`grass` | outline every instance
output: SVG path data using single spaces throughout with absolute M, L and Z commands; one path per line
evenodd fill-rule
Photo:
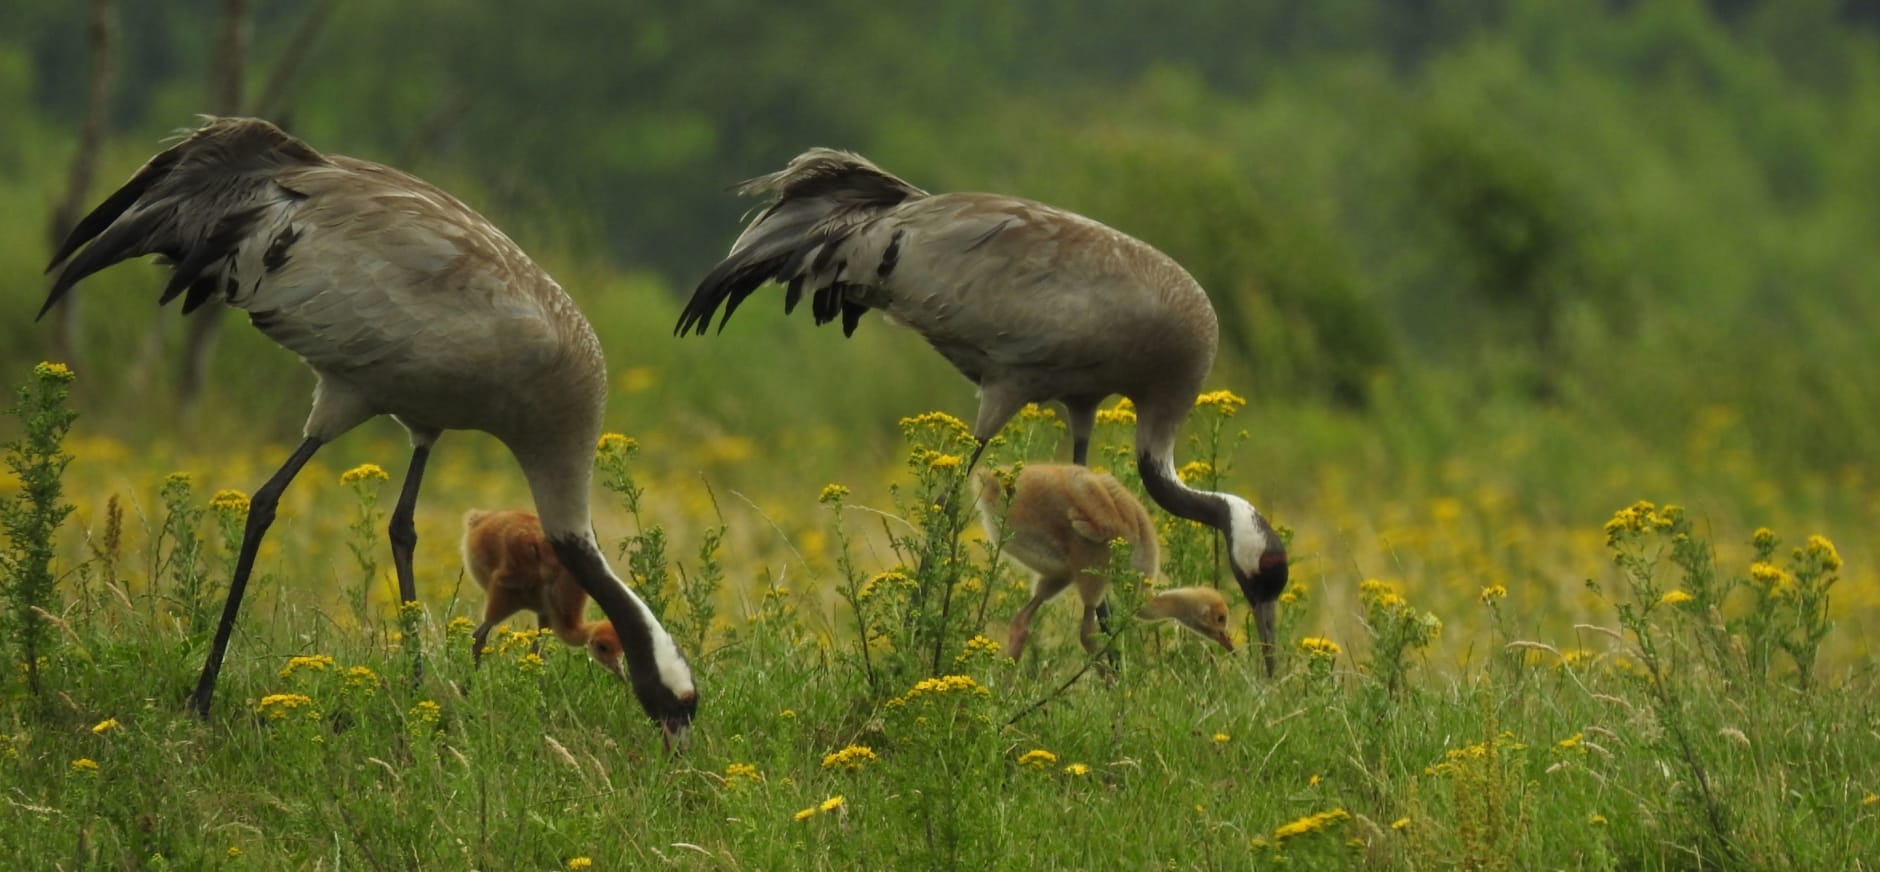
M 1282 674 L 1269 680 L 1245 649 L 1230 656 L 1177 631 L 1125 623 L 1121 674 L 1064 683 L 1085 664 L 1067 608 L 1045 608 L 1025 661 L 1014 664 L 985 642 L 1023 599 L 1025 579 L 954 512 L 930 508 L 956 478 L 960 428 L 948 415 L 909 415 L 900 449 L 763 464 L 770 447 L 729 434 L 686 439 L 683 423 L 636 433 L 635 449 L 602 456 L 638 493 L 601 509 L 602 540 L 627 545 L 667 619 L 705 637 L 690 650 L 704 699 L 692 748 L 670 756 L 618 682 L 583 656 L 516 627 L 473 677 L 467 632 L 481 605 L 454 552 L 463 509 L 528 505 L 511 463 L 486 439 L 452 435 L 436 456 L 419 514 L 419 610 L 394 609 L 380 518 L 404 449 L 375 432 L 341 442 L 311 464 L 282 503 L 207 724 L 184 714 L 222 587 L 241 490 L 264 478 L 286 447 L 230 437 L 211 454 L 127 444 L 77 424 L 63 484 L 77 511 L 57 542 L 58 590 L 36 696 L 19 670 L 6 681 L 0 718 L 0 858 L 18 867 L 799 868 L 1257 866 L 1424 868 L 1861 868 L 1880 852 L 1874 671 L 1863 646 L 1876 587 L 1868 551 L 1823 552 L 1794 518 L 1849 515 L 1799 489 L 1769 503 L 1716 498 L 1711 514 L 1627 500 L 1588 520 L 1573 514 L 1601 485 L 1573 478 L 1541 429 L 1503 437 L 1414 481 L 1367 477 L 1366 436 L 1303 412 L 1265 410 L 1356 459 L 1338 465 L 1237 433 L 1252 415 L 1220 395 L 1192 421 L 1191 474 L 1234 484 L 1297 477 L 1261 503 L 1292 528 L 1297 582 L 1282 608 Z M 1211 538 L 1161 514 L 1168 585 L 1217 582 Z M 1041 410 L 1022 416 L 991 454 L 996 463 L 1046 459 L 1063 447 L 1059 422 Z M 1572 495 L 1534 504 L 1516 495 L 1552 472 Z M 1116 457 L 1129 428 L 1102 424 L 1093 458 Z M 1725 470 L 1699 496 L 1756 491 Z M 625 370 L 621 406 L 657 380 Z M 1763 512 L 1788 544 L 1742 527 Z M 815 442 L 789 432 L 766 438 L 797 448 Z M 426 658 L 424 681 L 410 682 L 412 652 Z M 1660 465 L 1635 480 L 1677 479 Z M 664 553 L 645 552 L 656 524 Z

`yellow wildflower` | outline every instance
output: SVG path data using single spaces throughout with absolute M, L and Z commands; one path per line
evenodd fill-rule
M 1838 571 L 1843 565 L 1842 560 L 1832 542 L 1823 536 L 1817 535 L 1811 535 L 1804 550 L 1805 556 L 1816 558 L 1824 569 L 1830 572 Z
M 1096 417 L 1096 421 L 1101 424 L 1133 424 L 1136 420 L 1133 404 L 1129 398 L 1125 397 L 1119 400 L 1118 404 L 1112 408 L 1098 410 Z
M 1212 735 L 1211 739 L 1214 743 L 1223 744 L 1231 741 L 1231 735 L 1223 732 L 1218 732 Z
M 1055 410 L 1049 407 L 1041 406 L 1035 403 L 1028 403 L 1018 412 L 1018 417 L 1023 420 L 1050 420 L 1056 417 Z
M 1595 826 L 1604 826 L 1608 824 L 1607 817 L 1596 813 L 1591 815 L 1588 820 L 1588 824 Z
M 1870 792 L 1863 797 L 1860 803 L 1863 807 L 1869 807 L 1880 803 L 1880 794 L 1876 794 Z
M 831 812 L 841 807 L 845 804 L 845 797 L 842 795 L 835 795 L 823 801 L 819 807 L 819 811 L 823 813 Z
M 1505 598 L 1508 594 L 1506 587 L 1500 584 L 1494 584 L 1482 588 L 1478 599 L 1484 604 L 1491 604 Z
M 959 437 L 970 438 L 970 428 L 959 419 L 944 412 L 932 411 L 912 417 L 900 419 L 899 425 L 903 432 L 909 435 L 920 429 L 929 428 L 952 432 Z
M 1223 417 L 1231 417 L 1248 403 L 1245 399 L 1227 390 L 1219 390 L 1199 395 L 1194 401 L 1195 408 L 1212 408 Z
M 91 728 L 92 733 L 100 735 L 120 727 L 119 721 L 113 718 L 101 721 Z
M 1320 784 L 1322 777 L 1318 774 L 1312 774 L 1308 780 L 1308 787 L 1314 787 Z
M 616 432 L 608 432 L 598 437 L 596 449 L 598 453 L 632 453 L 638 449 L 637 440 Z
M 374 692 L 379 688 L 381 681 L 374 671 L 365 666 L 354 666 L 347 669 L 346 676 L 348 687 L 370 693 Z
M 934 678 L 922 679 L 901 698 L 901 702 L 911 702 L 920 697 L 955 692 L 989 695 L 989 691 L 982 687 L 969 675 L 958 674 Z
M 827 504 L 841 501 L 851 493 L 850 489 L 845 486 L 834 483 L 829 483 L 822 488 L 818 498 L 818 503 Z
M 90 758 L 79 758 L 71 762 L 71 769 L 75 772 L 94 775 L 98 773 L 100 769 L 99 764 L 94 760 Z
M 211 499 L 209 505 L 212 510 L 230 515 L 244 514 L 250 509 L 250 501 L 248 496 L 240 490 L 223 489 L 217 491 Z
M 735 784 L 739 778 L 754 782 L 762 781 L 761 774 L 753 764 L 745 763 L 732 763 L 727 765 L 725 772 L 725 776 L 728 784 Z
M 66 364 L 57 362 L 41 362 L 34 367 L 34 375 L 41 379 L 62 382 L 72 382 L 76 376 Z
M 977 635 L 967 641 L 963 653 L 956 657 L 956 663 L 963 663 L 978 655 L 983 655 L 989 657 L 996 657 L 1001 649 L 999 643 L 982 635 Z
M 868 763 L 879 759 L 869 746 L 851 745 L 827 755 L 822 760 L 822 768 L 827 769 L 844 768 L 852 771 L 858 770 Z
M 779 714 L 779 718 L 787 720 L 796 718 L 797 714 L 793 709 L 784 709 Z
M 341 473 L 340 480 L 342 484 L 371 481 L 388 481 L 390 476 L 379 466 L 372 463 L 365 463 Z
M 429 700 L 420 700 L 410 711 L 410 717 L 417 721 L 428 724 L 435 724 L 441 719 L 441 707 L 437 702 Z
M 1064 766 L 1063 771 L 1067 774 L 1074 777 L 1081 777 L 1087 775 L 1090 770 L 1089 766 L 1079 762 L 1075 762 Z
M 277 721 L 284 719 L 295 710 L 303 707 L 307 709 L 309 716 L 317 717 L 317 712 L 312 708 L 313 702 L 307 695 L 282 693 L 264 696 L 256 705 L 257 712 Z
M 1557 747 L 1563 750 L 1578 750 L 1585 751 L 1581 745 L 1583 738 L 1583 732 L 1576 732 L 1576 733 L 1557 742 Z
M 470 634 L 476 625 L 474 621 L 465 616 L 460 615 L 452 618 L 447 624 L 446 631 L 448 637 L 460 637 Z
M 1411 819 L 1407 817 L 1403 817 L 1396 820 L 1390 824 L 1390 828 L 1395 831 L 1401 831 L 1407 829 L 1411 823 Z
M 239 858 L 243 853 L 239 846 L 230 846 L 226 852 L 226 856 L 231 859 Z
M 1274 833 L 1275 840 L 1283 842 L 1287 839 L 1321 831 L 1333 825 L 1349 819 L 1350 815 L 1343 809 L 1332 809 L 1303 817 L 1277 828 Z
M 518 660 L 519 666 L 526 670 L 540 670 L 545 664 L 544 658 L 539 654 L 534 652 L 530 652 L 521 656 Z
M 1335 642 L 1329 639 L 1320 637 L 1304 637 L 1299 640 L 1299 647 L 1302 652 L 1315 657 L 1333 658 L 1342 653 L 1342 648 Z
M 1018 766 L 1031 766 L 1038 769 L 1043 769 L 1056 764 L 1058 759 L 1056 755 L 1044 749 L 1033 749 L 1020 756 L 1017 760 Z
M 938 470 L 948 470 L 957 468 L 963 465 L 964 459 L 957 455 L 941 453 L 934 453 L 928 458 L 927 465 L 929 469 Z
M 591 868 L 593 864 L 591 858 L 584 856 L 579 856 L 568 859 L 566 866 L 570 870 L 581 870 Z
M 1659 606 L 1675 606 L 1685 604 L 1694 601 L 1693 595 L 1681 589 L 1672 589 L 1661 596 L 1658 602 Z
M 1762 551 L 1772 551 L 1777 545 L 1779 541 L 1777 535 L 1768 527 L 1759 527 L 1753 533 L 1751 539 L 1753 546 Z
M 804 821 L 814 816 L 819 811 L 815 805 L 798 811 L 793 815 L 793 819 L 799 822 Z
M 1177 476 L 1182 482 L 1192 485 L 1210 480 L 1213 476 L 1215 471 L 1213 465 L 1205 461 L 1196 460 L 1185 464 L 1177 470 Z
M 280 670 L 279 676 L 283 678 L 289 677 L 298 670 L 323 671 L 335 664 L 332 657 L 328 655 L 306 655 L 290 657 L 287 665 Z

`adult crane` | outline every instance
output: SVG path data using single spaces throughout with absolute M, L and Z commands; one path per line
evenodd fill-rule
M 967 466 L 975 464 L 987 441 L 1027 402 L 1060 401 L 1067 409 L 1075 463 L 1084 464 L 1099 402 L 1113 393 L 1131 398 L 1137 410 L 1137 465 L 1148 495 L 1165 510 L 1222 531 L 1237 582 L 1253 607 L 1269 673 L 1273 670 L 1276 600 L 1285 588 L 1289 566 L 1284 545 L 1268 521 L 1251 503 L 1237 495 L 1196 490 L 1181 482 L 1173 462 L 1173 444 L 1213 363 L 1218 343 L 1218 321 L 1206 293 L 1181 265 L 1147 244 L 1087 217 L 1031 200 L 989 193 L 927 193 L 852 153 L 817 147 L 797 156 L 782 170 L 740 184 L 739 193 L 772 196 L 719 264 L 701 281 L 677 322 L 675 334 L 705 333 L 721 307 L 720 331 L 741 302 L 767 281 L 786 285 L 784 312 L 791 312 L 808 292 L 818 325 L 840 318 L 846 336 L 870 308 L 910 328 L 980 388 L 980 405 L 972 430 L 979 444 Z
M 254 493 L 227 599 L 191 705 L 204 718 L 261 539 L 274 519 L 280 495 L 319 448 L 376 415 L 391 414 L 410 434 L 414 453 L 388 526 L 401 598 L 416 599 L 410 559 L 417 538 L 412 518 L 427 458 L 444 430 L 481 430 L 507 445 L 528 481 L 540 519 L 558 557 L 621 632 L 633 694 L 669 740 L 685 738 L 698 700 L 688 663 L 651 610 L 609 567 L 594 538 L 588 504 L 594 447 L 600 434 L 608 381 L 601 349 L 589 323 L 557 283 L 495 226 L 451 195 L 395 168 L 318 151 L 263 119 L 210 118 L 174 145 L 158 153 L 80 222 L 57 250 L 47 271 L 58 270 L 41 316 L 86 276 L 126 259 L 155 253 L 173 268 L 159 302 L 183 295 L 184 314 L 215 298 L 247 312 L 253 326 L 303 359 L 318 377 L 303 439 L 275 474 Z

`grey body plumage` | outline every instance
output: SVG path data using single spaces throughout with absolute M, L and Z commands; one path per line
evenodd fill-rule
M 304 360 L 318 377 L 303 442 L 286 464 L 254 496 L 241 554 L 215 642 L 192 702 L 205 715 L 252 561 L 281 493 L 318 447 L 376 415 L 391 414 L 412 434 L 414 454 L 389 530 L 402 598 L 416 597 L 409 560 L 416 536 L 411 517 L 430 446 L 445 429 L 482 430 L 506 443 L 530 483 L 541 522 L 558 553 L 621 632 L 634 693 L 669 736 L 685 731 L 698 701 L 687 664 L 651 610 L 607 567 L 593 538 L 587 492 L 607 391 L 606 363 L 591 327 L 562 289 L 501 231 L 452 195 L 409 174 L 376 163 L 319 152 L 264 120 L 212 117 L 154 157 L 80 222 L 56 252 L 49 270 L 56 271 L 46 310 L 86 276 L 125 259 L 157 254 L 173 267 L 161 301 L 183 295 L 186 313 L 214 297 L 247 312 L 253 325 Z
M 1127 395 L 1137 407 L 1137 463 L 1151 498 L 1173 514 L 1212 525 L 1226 534 L 1237 582 L 1253 605 L 1271 670 L 1275 601 L 1285 587 L 1288 565 L 1283 544 L 1263 515 L 1238 496 L 1193 490 L 1176 477 L 1172 448 L 1218 351 L 1218 323 L 1208 296 L 1185 269 L 1155 248 L 1114 228 L 1054 206 L 1007 195 L 979 193 L 929 194 L 852 153 L 820 148 L 801 153 L 783 169 L 740 185 L 739 193 L 771 196 L 719 264 L 698 284 L 674 331 L 705 333 L 721 307 L 720 331 L 738 306 L 767 281 L 784 284 L 786 313 L 808 295 L 817 324 L 842 319 L 845 333 L 852 333 L 864 312 L 877 311 L 914 331 L 981 390 L 973 432 L 982 447 L 1025 403 L 1056 401 L 1066 405 L 1075 461 L 1084 464 L 1098 403 L 1111 394 Z

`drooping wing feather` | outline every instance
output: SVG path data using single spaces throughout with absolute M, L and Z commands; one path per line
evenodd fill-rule
M 160 300 L 167 302 L 188 287 L 187 310 L 200 305 L 216 290 L 229 288 L 227 269 L 247 241 L 277 229 L 270 217 L 300 199 L 300 195 L 275 183 L 274 176 L 285 169 L 328 164 L 326 157 L 267 122 L 254 119 L 211 118 L 177 144 L 151 158 L 129 181 L 78 222 L 58 248 L 47 271 L 58 270 L 40 317 L 83 278 L 123 260 L 150 254 L 164 255 L 173 265 L 173 275 Z

